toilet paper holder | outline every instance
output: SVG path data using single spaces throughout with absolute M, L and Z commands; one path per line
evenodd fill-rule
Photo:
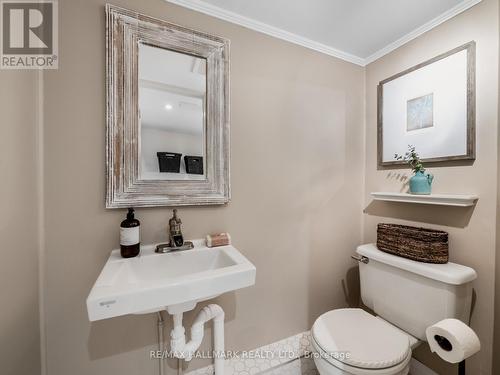
M 458 368 L 458 375 L 464 375 L 466 374 L 465 369 L 465 360 L 464 360 L 460 362 L 459 361 Z
M 434 338 L 440 347 L 444 350 L 449 352 L 450 351 L 453 349 L 453 346 L 449 340 L 443 336 L 438 335 L 434 335 Z
M 445 361 L 453 363 L 458 363 L 458 375 L 466 375 L 466 369 L 465 360 L 476 353 L 480 350 L 480 342 L 475 332 L 467 325 L 462 321 L 455 319 L 445 319 L 427 328 L 426 333 L 427 338 L 431 351 L 436 353 Z
M 434 335 L 434 338 L 438 344 L 442 349 L 446 351 L 450 351 L 454 348 L 452 344 L 448 339 L 443 336 L 438 335 Z M 465 360 L 459 362 L 458 367 L 458 375 L 465 375 Z

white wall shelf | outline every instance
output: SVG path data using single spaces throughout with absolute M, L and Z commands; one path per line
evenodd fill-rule
M 473 206 L 479 197 L 475 195 L 461 195 L 441 194 L 419 195 L 406 193 L 386 192 L 372 192 L 371 195 L 376 200 L 393 202 L 414 203 L 421 204 L 438 205 L 449 206 L 466 207 Z

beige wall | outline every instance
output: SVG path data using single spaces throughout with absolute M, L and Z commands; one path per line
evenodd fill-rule
M 478 278 L 474 283 L 476 298 L 471 324 L 478 334 L 482 343 L 482 351 L 468 361 L 469 374 L 491 374 L 494 283 L 495 277 L 495 231 L 497 188 L 497 171 L 498 77 L 498 0 L 485 0 L 477 6 L 436 28 L 392 53 L 369 65 L 366 70 L 366 175 L 365 190 L 364 241 L 375 241 L 377 222 L 392 222 L 426 226 L 445 230 L 450 233 L 450 257 L 452 261 L 473 267 L 478 273 Z M 401 175 L 409 176 L 409 170 L 378 170 L 376 162 L 376 90 L 379 81 L 403 70 L 471 40 L 477 41 L 477 157 L 473 165 L 456 165 L 429 169 L 435 176 L 433 188 L 435 192 L 450 193 L 476 193 L 480 198 L 474 210 L 455 208 L 416 206 L 401 204 L 373 203 L 368 194 L 372 191 L 398 191 L 402 184 L 399 179 Z M 425 346 L 416 351 L 416 357 L 429 364 L 441 374 L 456 374 L 452 366 L 446 366 L 428 351 Z
M 496 276 L 495 279 L 495 303 L 494 328 L 493 353 L 500 353 L 500 277 Z M 495 275 L 500 275 L 500 201 L 500 163 L 497 163 L 497 202 L 496 209 L 497 207 L 496 234 L 496 262 Z M 500 355 L 493 355 L 493 374 L 500 373 Z M 497 161 L 500 160 L 500 130 L 497 135 L 497 143 L 499 146 L 497 150 Z M 500 119 L 500 96 L 499 94 L 498 111 L 499 121 Z M 499 65 L 499 89 L 500 91 L 500 63 Z M 499 8 L 499 17 L 500 15 L 500 6 Z M 499 57 L 500 55 L 500 47 L 499 49 Z
M 254 287 L 225 295 L 217 300 L 227 312 L 226 339 L 228 349 L 250 349 L 307 330 L 321 312 L 347 305 L 342 286 L 347 270 L 354 265 L 349 256 L 360 240 L 364 117 L 364 68 L 157 0 L 140 3 L 122 0 L 113 3 L 186 26 L 223 36 L 231 40 L 231 126 L 232 202 L 225 207 L 180 208 L 186 238 L 199 238 L 210 232 L 229 230 L 236 246 L 257 266 L 257 281 Z M 82 1 L 60 1 L 60 70 L 45 73 L 46 241 L 46 285 L 48 370 L 50 375 L 153 374 L 157 363 L 148 359 L 148 351 L 156 347 L 155 315 L 121 317 L 91 324 L 87 318 L 85 300 L 111 249 L 118 247 L 118 227 L 126 211 L 104 209 L 105 126 L 104 53 L 104 0 Z M 149 243 L 166 240 L 165 229 L 171 210 L 166 208 L 136 210 L 142 225 L 142 242 Z M 191 369 L 202 363 L 194 361 Z
M 498 54 L 498 1 L 487 0 L 364 69 L 306 49 L 157 0 L 140 3 L 130 0 L 120 0 L 113 3 L 231 39 L 232 161 L 233 200 L 227 207 L 181 208 L 187 238 L 198 238 L 211 231 L 231 231 L 236 246 L 257 265 L 257 285 L 217 299 L 227 312 L 226 339 L 228 349 L 242 350 L 257 347 L 307 329 L 318 315 L 326 310 L 357 302 L 354 263 L 348 258 L 355 246 L 362 241 L 374 241 L 376 222 L 389 221 L 428 225 L 451 232 L 451 260 L 474 267 L 479 273 L 472 324 L 482 339 L 483 351 L 468 362 L 470 374 L 491 375 L 497 186 Z M 2 374 L 29 375 L 40 373 L 38 307 L 38 248 L 44 249 L 44 293 L 48 375 L 153 374 L 158 363 L 148 359 L 148 351 L 156 346 L 155 316 L 151 315 L 122 317 L 89 324 L 84 301 L 110 250 L 118 245 L 118 227 L 125 211 L 104 210 L 104 109 L 104 0 L 66 0 L 60 3 L 60 70 L 44 72 L 44 135 L 45 243 L 37 245 L 37 135 L 35 111 L 26 110 L 36 107 L 36 76 L 29 72 L 0 72 L 0 100 L 2 119 L 0 142 L 0 165 L 8 166 L 1 192 L 0 236 L 4 258 L 0 265 L 0 295 L 8 297 L 0 312 L 0 338 Z M 372 204 L 368 192 L 401 187 L 395 176 L 407 170 L 376 170 L 376 84 L 382 79 L 470 40 L 477 40 L 478 154 L 474 165 L 431 169 L 436 176 L 435 192 L 478 193 L 481 198 L 473 212 L 468 210 Z M 138 209 L 144 243 L 163 241 L 170 209 Z M 454 374 L 451 366 L 445 366 L 423 347 L 415 355 L 442 374 Z M 343 283 L 347 283 L 350 295 L 345 297 Z M 205 364 L 194 360 L 191 369 Z M 171 362 L 167 374 L 175 373 Z
M 0 238 L 2 242 L 0 249 L 1 254 L 0 269 L 0 295 L 2 299 L 0 311 L 0 355 L 1 373 L 7 375 L 37 375 L 40 371 L 40 350 L 38 288 L 37 204 L 37 175 L 36 171 L 37 159 L 37 121 L 36 117 L 37 89 L 36 73 L 23 71 L 0 71 L 0 112 L 2 116 L 0 130 L 0 169 L 2 173 L 2 181 L 0 185 Z

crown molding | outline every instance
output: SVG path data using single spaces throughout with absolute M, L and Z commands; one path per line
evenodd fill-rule
M 165 0 L 165 1 L 227 21 L 234 24 L 280 39 L 317 51 L 321 53 L 341 59 L 361 66 L 365 66 L 365 60 L 359 57 L 342 51 L 321 43 L 281 29 L 261 22 L 238 14 L 199 0 Z
M 483 0 L 466 0 L 461 3 L 421 26 L 376 52 L 365 59 L 365 66 L 377 60 L 418 37 L 450 19 L 465 11 L 481 2 Z
M 365 66 L 373 62 L 450 19 L 476 5 L 483 0 L 465 0 L 456 6 L 443 13 L 437 17 L 421 26 L 369 56 L 365 58 L 348 53 L 327 45 L 301 36 L 239 14 L 205 2 L 201 0 L 164 0 L 170 3 L 177 5 L 212 16 L 219 19 L 289 42 L 330 56 L 335 57 L 360 66 Z

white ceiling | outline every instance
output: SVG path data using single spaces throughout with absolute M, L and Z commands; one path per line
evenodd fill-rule
M 207 60 L 181 53 L 139 43 L 139 79 L 147 81 L 154 82 L 168 86 L 173 90 L 187 91 L 183 94 L 190 93 L 194 96 L 204 97 L 206 86 L 205 65 Z
M 196 10 L 316 50 L 361 65 L 369 63 L 476 4 L 482 0 L 250 0 L 167 0 L 167 1 Z
M 142 126 L 150 127 L 179 133 L 194 134 L 202 134 L 204 126 L 204 102 L 206 87 L 206 77 L 205 73 L 206 63 L 205 59 L 143 44 L 139 44 L 139 104 Z
M 140 119 L 142 126 L 178 133 L 197 135 L 202 134 L 204 126 L 203 99 L 183 95 L 153 88 L 139 86 L 139 95 Z M 170 105 L 168 111 L 164 106 Z

